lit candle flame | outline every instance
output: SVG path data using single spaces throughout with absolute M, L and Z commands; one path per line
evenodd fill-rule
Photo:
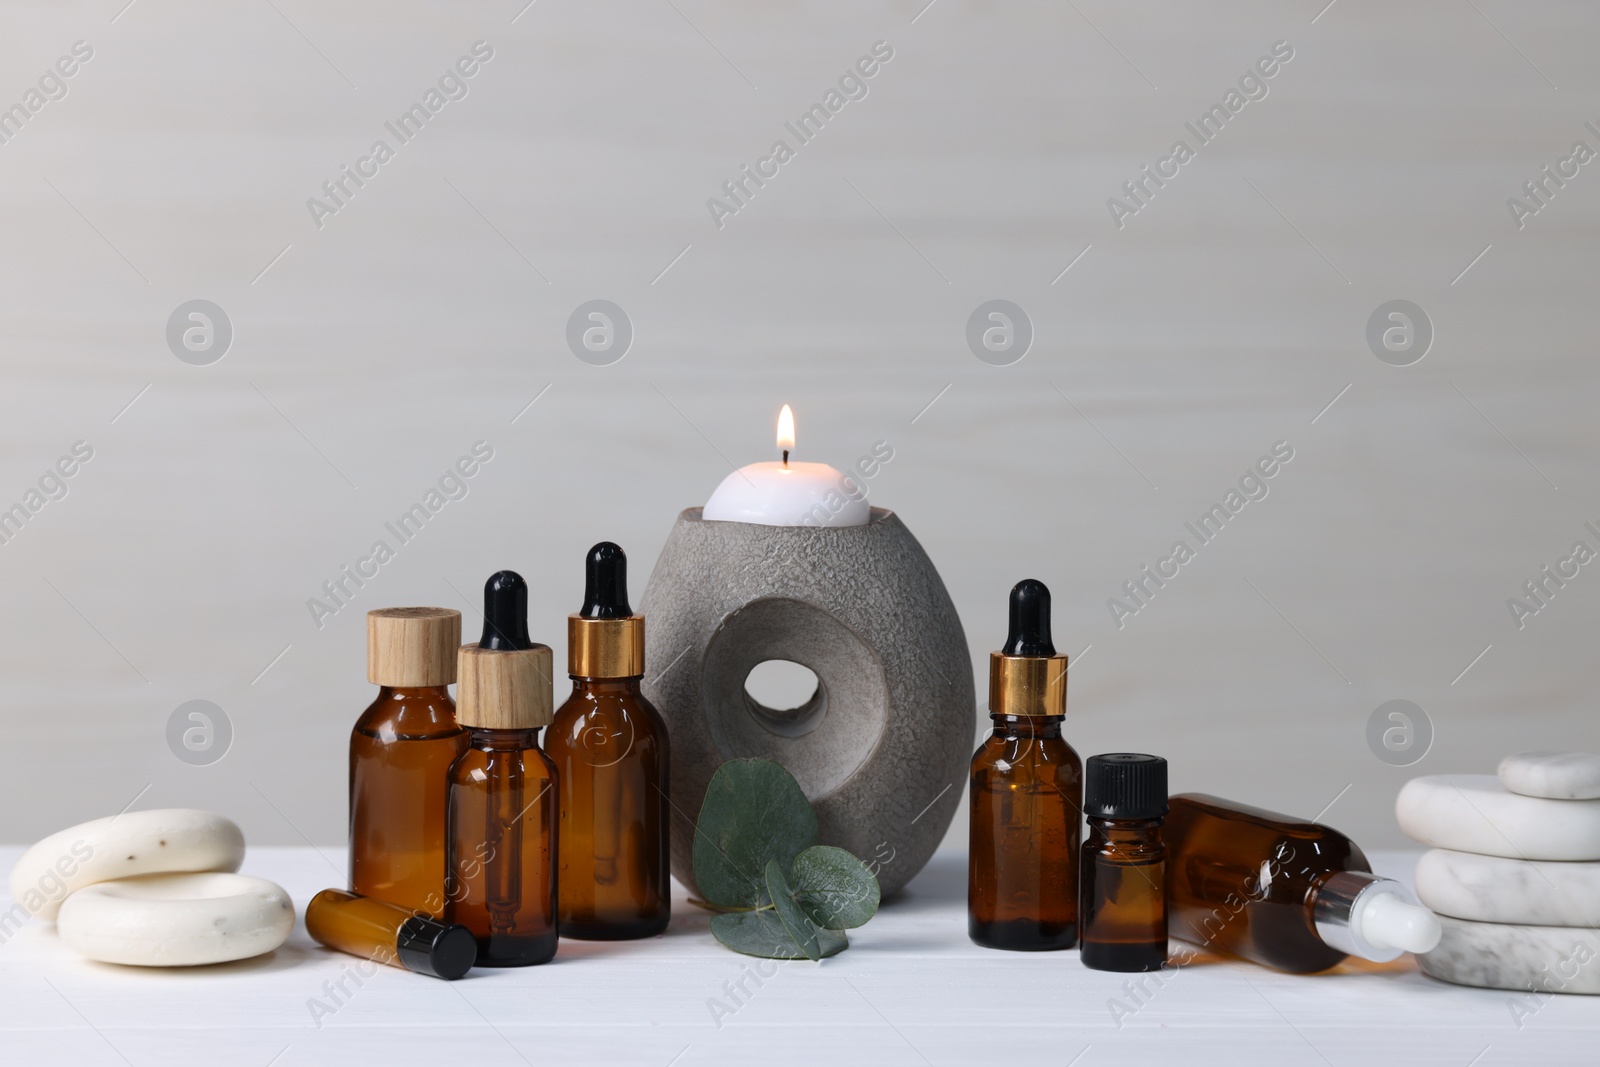
M 783 456 L 784 465 L 787 465 L 788 453 L 795 448 L 795 433 L 793 413 L 789 405 L 785 404 L 780 412 L 777 425 L 777 446 Z

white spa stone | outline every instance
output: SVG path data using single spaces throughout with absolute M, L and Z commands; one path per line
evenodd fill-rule
M 1432 977 L 1461 985 L 1528 992 L 1600 994 L 1600 938 L 1589 928 L 1480 923 L 1440 916 L 1443 936 L 1437 948 L 1417 957 L 1422 971 Z
M 1512 923 L 1545 926 L 1600 927 L 1600 863 L 1525 861 L 1436 849 L 1420 858 L 1414 878 L 1418 899 L 1435 913 L 1478 922 Z
M 87 958 L 108 963 L 157 967 L 203 965 L 250 958 L 274 950 L 285 941 L 294 925 L 294 907 L 286 891 L 269 881 L 236 873 L 153 874 L 96 884 L 72 893 L 61 906 L 56 922 L 60 940 Z
M 1493 775 L 1439 775 L 1419 777 L 1406 783 L 1396 800 L 1396 815 L 1401 829 L 1411 838 L 1428 846 L 1526 860 L 1600 861 L 1600 800 L 1558 800 L 1526 797 L 1511 792 Z
M 74 891 L 88 885 L 124 877 L 165 872 L 236 871 L 242 862 L 245 847 L 242 832 L 231 820 L 214 813 L 193 809 L 161 809 L 124 813 L 83 823 L 50 835 L 27 850 L 12 869 L 11 898 L 39 920 L 53 921 L 63 900 Z
M 1562 753 L 1535 751 L 1508 756 L 1499 764 L 1498 777 L 1508 790 L 1525 796 L 1569 800 L 1600 799 L 1600 755 L 1585 753 Z

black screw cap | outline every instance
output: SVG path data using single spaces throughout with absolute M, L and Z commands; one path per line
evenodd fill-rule
M 1142 819 L 1160 818 L 1168 813 L 1168 763 L 1163 757 L 1134 753 L 1113 753 L 1091 756 L 1085 766 L 1085 799 L 1083 810 L 1086 816 L 1099 818 Z

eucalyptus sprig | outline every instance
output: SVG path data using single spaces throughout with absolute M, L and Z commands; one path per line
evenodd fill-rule
M 720 942 L 738 952 L 766 958 L 819 960 L 848 948 L 847 930 L 864 924 L 877 912 L 881 890 L 873 873 L 846 849 L 817 844 L 819 821 L 794 777 L 778 763 L 763 759 L 740 759 L 723 763 L 709 784 L 698 819 L 693 850 L 694 875 L 705 904 L 720 912 L 711 919 L 711 931 Z

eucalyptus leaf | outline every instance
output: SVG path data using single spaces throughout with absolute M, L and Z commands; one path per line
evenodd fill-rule
M 842 848 L 819 845 L 806 849 L 795 858 L 792 868 L 792 884 L 797 904 L 816 925 L 828 930 L 843 930 L 861 926 L 873 917 L 880 903 L 880 886 L 873 873 L 854 855 Z
M 697 822 L 693 850 L 694 876 L 703 899 L 721 908 L 750 908 L 766 903 L 765 869 L 769 861 L 776 861 L 786 871 L 797 855 L 817 842 L 818 824 L 814 811 L 793 776 L 779 764 L 766 759 L 739 759 L 723 763 L 709 783 Z
M 813 960 L 821 960 L 821 951 L 818 939 L 819 928 L 813 923 L 795 900 L 783 869 L 776 860 L 769 860 L 765 870 L 765 879 L 773 907 L 782 924 L 807 957 Z
M 757 957 L 793 960 L 808 958 L 783 925 L 772 908 L 756 911 L 720 913 L 712 917 L 710 927 L 717 940 L 732 950 Z M 846 935 L 838 931 L 818 930 L 818 946 L 823 959 L 844 950 L 848 943 Z

